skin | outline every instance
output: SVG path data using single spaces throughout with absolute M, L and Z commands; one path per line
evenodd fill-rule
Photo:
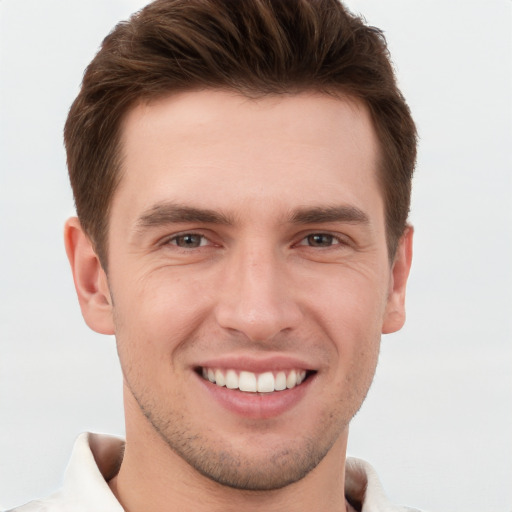
M 407 227 L 392 262 L 387 253 L 383 198 L 376 179 L 379 145 L 368 112 L 360 103 L 312 93 L 249 99 L 228 91 L 184 92 L 132 108 L 123 125 L 123 176 L 113 199 L 110 217 L 107 277 L 77 219 L 67 221 L 66 245 L 84 318 L 95 331 L 116 335 L 124 382 L 127 446 L 119 473 L 109 484 L 126 511 L 179 509 L 196 510 L 314 510 L 321 502 L 323 511 L 344 511 L 344 468 L 349 422 L 362 404 L 371 383 L 377 362 L 381 334 L 396 331 L 403 326 L 405 289 L 412 253 L 412 229 Z M 312 371 L 291 406 L 275 401 L 281 408 L 271 415 L 245 401 L 243 412 L 226 408 L 196 371 L 199 365 L 221 364 L 241 370 L 248 366 L 300 366 Z

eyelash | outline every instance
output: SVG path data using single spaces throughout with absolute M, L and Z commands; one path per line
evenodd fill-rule
M 297 245 L 302 246 L 306 246 L 316 248 L 329 248 L 334 246 L 343 245 L 347 245 L 347 241 L 336 235 L 326 232 L 315 232 L 307 235 L 303 237 Z M 312 245 L 311 242 L 315 237 L 323 237 L 328 239 L 330 243 L 327 243 L 327 245 Z
M 186 250 L 193 249 L 197 249 L 205 246 L 205 242 L 209 241 L 205 235 L 199 233 L 191 232 L 183 232 L 185 233 L 180 233 L 172 236 L 164 241 L 164 245 L 174 245 L 179 248 Z M 198 246 L 189 247 L 183 246 L 178 245 L 177 241 L 180 239 L 184 239 L 188 237 L 198 237 L 200 240 Z
M 204 234 L 193 232 L 182 232 L 174 235 L 164 240 L 163 245 L 173 245 L 180 249 L 187 250 L 198 249 L 207 245 L 211 245 L 211 241 Z M 302 246 L 314 248 L 322 248 L 326 249 L 340 245 L 348 245 L 347 240 L 336 235 L 326 232 L 314 232 L 303 236 L 295 246 Z M 199 245 L 186 247 L 178 245 L 178 239 L 185 239 L 188 237 L 199 237 Z M 314 237 L 323 237 L 328 239 L 326 245 L 312 245 L 311 242 Z M 209 244 L 204 242 L 210 242 Z

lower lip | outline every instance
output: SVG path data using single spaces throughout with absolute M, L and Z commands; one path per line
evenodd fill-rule
M 304 397 L 314 379 L 314 375 L 309 376 L 303 383 L 291 389 L 269 393 L 253 393 L 230 389 L 216 385 L 198 375 L 197 377 L 202 385 L 220 405 L 229 411 L 243 417 L 255 419 L 267 419 L 276 417 L 295 407 Z

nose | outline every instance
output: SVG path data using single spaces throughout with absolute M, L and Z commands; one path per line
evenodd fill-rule
M 230 258 L 225 270 L 222 288 L 219 292 L 220 298 L 216 306 L 216 318 L 218 323 L 222 328 L 241 333 L 249 340 L 259 342 L 271 341 L 280 333 L 293 330 L 300 324 L 302 317 L 302 312 L 296 296 L 296 285 L 290 277 L 290 270 L 281 256 L 271 249 L 251 249 L 246 251 L 241 250 Z

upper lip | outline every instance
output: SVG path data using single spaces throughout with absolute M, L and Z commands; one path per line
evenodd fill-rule
M 256 373 L 261 373 L 271 371 L 275 372 L 295 369 L 296 370 L 317 370 L 317 368 L 310 363 L 298 357 L 285 355 L 260 356 L 246 355 L 231 355 L 229 356 L 217 357 L 198 362 L 194 367 L 199 368 L 231 369 Z

